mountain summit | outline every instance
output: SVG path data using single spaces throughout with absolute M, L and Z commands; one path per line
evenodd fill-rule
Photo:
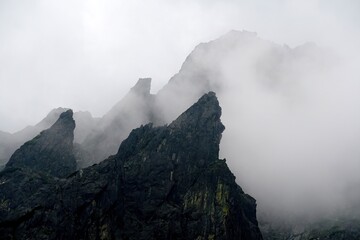
M 61 113 L 59 119 L 48 129 L 43 131 L 35 138 L 27 142 L 17 150 L 14 152 L 6 166 L 6 168 L 27 168 L 49 174 L 56 177 L 64 177 L 76 170 L 76 162 L 73 153 L 73 146 L 75 123 L 72 110 L 68 110 L 65 112 Z

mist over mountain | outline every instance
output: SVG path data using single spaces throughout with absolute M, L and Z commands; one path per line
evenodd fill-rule
M 164 120 L 176 114 L 176 110 L 183 108 L 198 94 L 209 89 L 215 90 L 223 104 L 223 120 L 227 127 L 221 146 L 221 153 L 225 156 L 231 156 L 229 163 L 246 189 L 252 193 L 258 201 L 260 210 L 281 219 L 300 218 L 309 221 L 333 214 L 358 216 L 356 199 L 360 198 L 359 192 L 352 187 L 360 184 L 360 180 L 354 169 L 359 169 L 359 152 L 360 116 L 358 71 L 347 64 L 346 60 L 329 50 L 310 43 L 294 48 L 279 45 L 260 38 L 253 33 L 232 31 L 219 39 L 197 46 L 186 60 L 181 69 L 157 95 L 156 102 L 163 112 Z
M 95 163 L 102 160 L 108 156 L 117 152 L 119 144 L 127 137 L 131 130 L 142 124 L 153 122 L 152 115 L 152 105 L 153 97 L 150 93 L 151 82 L 150 78 L 139 79 L 137 83 L 122 100 L 115 104 L 110 111 L 105 114 L 94 127 L 94 130 L 81 142 L 86 151 L 92 155 Z M 88 166 L 92 162 L 85 164 Z
M 286 218 L 289 214 L 300 215 L 306 219 L 343 211 L 354 203 L 355 192 L 348 190 L 351 185 L 357 185 L 359 179 L 353 170 L 358 168 L 359 151 L 357 147 L 359 143 L 358 81 L 354 81 L 356 75 L 348 77 L 353 70 L 344 65 L 342 59 L 329 50 L 310 43 L 294 48 L 274 43 L 260 38 L 255 33 L 232 31 L 216 40 L 198 45 L 185 61 L 180 70 L 156 95 L 149 95 L 149 81 L 144 86 L 145 91 L 135 94 L 134 88 L 124 100 L 125 104 L 118 104 L 108 116 L 119 116 L 117 122 L 109 121 L 108 129 L 121 141 L 121 132 L 128 133 L 132 127 L 126 125 L 135 121 L 138 124 L 151 121 L 157 124 L 167 123 L 208 90 L 215 90 L 223 103 L 224 112 L 223 119 L 229 130 L 224 135 L 221 152 L 225 156 L 232 156 L 230 164 L 247 189 L 256 196 L 262 208 L 276 212 L 277 216 L 282 215 Z M 103 139 L 102 145 L 107 145 L 105 137 Z M 345 70 L 350 71 L 346 74 L 341 75 Z M 112 153 L 105 151 L 104 156 Z M 337 126 L 347 126 L 342 129 Z
M 227 127 L 221 146 L 221 153 L 225 156 L 232 156 L 228 163 L 234 170 L 239 181 L 243 182 L 246 189 L 254 195 L 259 204 L 260 215 L 271 221 L 278 221 L 282 224 L 291 222 L 295 225 L 303 226 L 310 222 L 324 218 L 349 217 L 359 218 L 358 203 L 360 192 L 353 186 L 359 186 L 360 180 L 355 169 L 359 169 L 360 160 L 359 143 L 360 129 L 359 72 L 334 52 L 311 43 L 294 48 L 279 45 L 260 38 L 253 33 L 233 31 L 214 41 L 197 46 L 186 60 L 181 69 L 157 95 L 158 103 L 165 119 L 176 114 L 176 109 L 182 109 L 197 94 L 210 89 L 216 90 L 223 105 L 223 120 Z
M 328 218 L 358 218 L 360 193 L 358 189 L 360 178 L 357 172 L 360 167 L 360 128 L 359 73 L 352 63 L 326 48 L 310 43 L 293 48 L 262 39 L 255 33 L 244 31 L 232 31 L 227 34 L 210 42 L 198 44 L 186 59 L 180 69 L 158 93 L 150 94 L 151 79 L 142 79 L 130 90 L 128 94 L 100 119 L 94 119 L 88 115 L 84 116 L 84 123 L 76 123 L 75 142 L 79 143 L 83 156 L 81 168 L 100 162 L 109 155 L 116 154 L 119 145 L 135 127 L 152 121 L 155 126 L 169 123 L 207 91 L 215 91 L 222 104 L 223 112 L 222 120 L 226 127 L 220 149 L 220 156 L 228 158 L 227 162 L 244 189 L 257 199 L 259 215 L 266 222 L 287 223 L 302 227 L 309 223 Z M 6 133 L 2 133 L 5 139 L 10 136 Z

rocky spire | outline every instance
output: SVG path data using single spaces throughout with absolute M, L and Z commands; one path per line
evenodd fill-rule
M 169 126 L 172 132 L 181 129 L 181 133 L 191 134 L 193 138 L 199 140 L 198 146 L 201 149 L 197 149 L 197 156 L 201 153 L 205 155 L 201 156 L 205 159 L 209 159 L 211 158 L 218 159 L 219 147 L 221 135 L 225 128 L 220 119 L 221 115 L 221 108 L 214 92 L 209 92 L 201 97 L 197 102 L 182 114 L 174 121 Z
M 5 168 L 15 167 L 16 168 L 26 168 L 46 173 L 58 177 L 64 177 L 76 170 L 76 161 L 73 152 L 73 146 L 75 123 L 72 110 L 68 110 L 62 113 L 57 121 L 48 129 L 43 131 L 37 136 L 20 147 L 11 157 Z

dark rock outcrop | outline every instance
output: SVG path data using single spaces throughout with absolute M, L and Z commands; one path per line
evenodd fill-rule
M 61 114 L 70 109 L 66 108 L 55 108 L 48 113 L 47 116 L 34 126 L 28 126 L 23 129 L 12 134 L 0 131 L 0 168 L 7 163 L 14 152 L 21 146 L 26 142 L 37 136 L 41 132 L 49 128 L 55 123 Z M 74 134 L 74 141 L 79 144 L 83 142 L 86 137 L 92 133 L 96 127 L 98 122 L 98 118 L 93 118 L 89 112 L 80 112 L 75 112 L 73 117 L 76 123 L 76 128 Z
M 16 200 L 17 194 L 12 194 L 8 187 L 19 182 L 24 186 L 31 187 L 31 180 L 26 180 L 29 173 L 23 172 L 10 174 L 8 169 L 0 173 L 0 194 L 1 198 L 0 215 L 0 234 L 5 239 L 25 239 L 30 237 L 34 239 L 262 239 L 256 218 L 256 204 L 254 199 L 245 193 L 235 182 L 235 178 L 227 166 L 225 160 L 218 160 L 219 144 L 224 127 L 220 121 L 221 109 L 213 92 L 205 95 L 195 104 L 168 126 L 158 127 L 148 124 L 132 131 L 127 139 L 123 141 L 116 155 L 110 157 L 99 164 L 80 170 L 65 180 L 47 179 L 39 174 L 33 178 L 36 182 L 36 194 Z M 20 187 L 17 191 L 24 191 Z
M 57 108 L 50 111 L 45 118 L 40 121 L 40 122 L 33 126 L 28 126 L 23 129 L 12 134 L 8 133 L 0 132 L 0 165 L 5 165 L 9 160 L 12 155 L 15 151 L 17 149 L 26 142 L 30 140 L 36 136 L 42 131 L 52 126 L 56 121 L 59 118 L 60 114 L 69 109 L 63 108 Z
M 75 122 L 73 119 L 73 114 L 72 110 L 67 110 L 66 112 L 62 113 L 57 121 L 48 129 L 43 131 L 35 138 L 27 142 L 17 150 L 15 152 L 11 157 L 9 161 L 6 165 L 6 168 L 25 168 L 49 174 L 56 177 L 65 177 L 76 170 L 76 161 L 73 152 L 73 142 L 74 136 L 73 132 L 75 128 Z

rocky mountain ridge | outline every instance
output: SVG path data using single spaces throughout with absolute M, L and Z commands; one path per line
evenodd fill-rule
M 61 179 L 55 178 L 38 168 L 34 168 L 24 165 L 8 167 L 0 173 L 0 235 L 5 239 L 25 239 L 29 238 L 44 239 L 262 239 L 256 220 L 256 204 L 254 199 L 245 193 L 235 182 L 235 178 L 228 168 L 224 160 L 218 158 L 219 144 L 224 127 L 220 121 L 221 109 L 213 92 L 205 95 L 195 104 L 168 126 L 158 127 L 148 124 L 132 131 L 129 136 L 121 145 L 116 155 L 110 157 L 99 164 L 74 172 L 71 176 Z M 57 123 L 70 115 L 68 111 L 61 116 Z M 49 155 L 48 161 L 56 160 L 55 156 Z M 55 123 L 47 132 L 57 128 Z M 74 126 L 67 126 L 68 131 Z M 53 140 L 49 145 L 56 144 Z

